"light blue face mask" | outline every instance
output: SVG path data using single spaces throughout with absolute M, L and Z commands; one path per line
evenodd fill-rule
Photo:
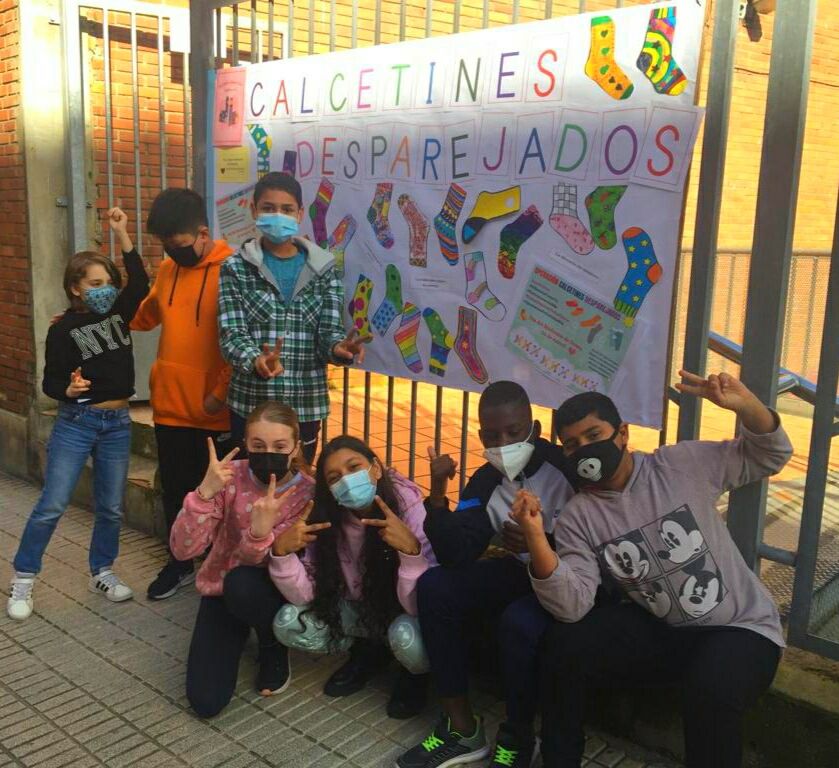
M 269 240 L 275 244 L 281 244 L 286 242 L 292 237 L 299 233 L 299 224 L 296 218 L 280 213 L 262 213 L 258 215 L 255 224 L 257 229 Z
M 375 484 L 370 479 L 369 470 L 359 470 L 359 471 L 346 475 L 330 486 L 330 490 L 339 505 L 354 510 L 361 510 L 370 507 L 374 500 L 377 489 Z
M 102 315 L 107 314 L 113 306 L 118 296 L 119 290 L 111 284 L 88 289 L 83 293 L 83 301 L 93 312 Z

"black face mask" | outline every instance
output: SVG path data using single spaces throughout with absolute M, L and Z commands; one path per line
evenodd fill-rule
M 195 251 L 195 242 L 187 246 L 181 246 L 165 247 L 164 249 L 167 255 L 177 264 L 182 267 L 192 267 L 198 264 L 201 258 Z
M 572 453 L 567 459 L 571 472 L 577 479 L 580 485 L 599 485 L 611 479 L 619 467 L 626 447 L 620 448 L 615 444 L 614 440 L 620 430 L 616 428 L 612 435 L 607 439 L 591 443 L 581 447 Z
M 290 454 L 271 452 L 249 452 L 248 461 L 250 470 L 257 479 L 264 485 L 269 485 L 272 473 L 278 481 L 286 475 L 289 469 L 290 458 Z

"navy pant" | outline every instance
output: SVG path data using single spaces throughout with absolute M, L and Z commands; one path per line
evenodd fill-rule
M 308 464 L 312 463 L 316 454 L 321 426 L 321 421 L 299 422 L 303 457 Z M 231 424 L 231 447 L 240 446 L 240 452 L 237 457 L 241 459 L 247 457 L 247 451 L 244 438 L 245 434 L 246 418 L 230 410 Z
M 542 649 L 543 712 L 541 749 L 544 768 L 580 768 L 584 749 L 584 715 L 586 691 L 595 686 L 634 692 L 638 700 L 647 695 L 641 691 L 648 687 L 678 686 L 682 693 L 686 768 L 740 768 L 742 747 L 742 720 L 744 712 L 771 685 L 780 657 L 780 649 L 770 640 L 748 629 L 723 627 L 681 630 L 666 624 L 632 602 L 615 605 L 596 605 L 583 619 L 574 623 L 553 623 L 546 632 Z
M 497 621 L 502 679 L 507 709 L 507 719 L 512 725 L 529 727 L 533 721 L 538 703 L 537 686 L 538 647 L 543 634 L 551 622 L 551 617 L 539 604 L 531 586 L 526 566 L 514 557 L 479 560 L 464 568 L 434 567 L 425 572 L 419 580 L 417 593 L 420 624 L 430 663 L 432 675 L 438 695 L 447 698 L 466 695 L 468 688 L 469 652 L 470 631 L 479 620 L 495 617 Z

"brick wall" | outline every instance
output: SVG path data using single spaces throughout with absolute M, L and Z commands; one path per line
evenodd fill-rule
M 3 307 L 3 320 L 0 324 L 0 408 L 19 414 L 27 413 L 32 398 L 34 367 L 34 347 L 32 327 L 31 276 L 27 235 L 26 195 L 20 105 L 19 13 L 17 0 L 0 0 L 0 212 L 0 263 L 3 269 L 0 284 L 0 301 Z

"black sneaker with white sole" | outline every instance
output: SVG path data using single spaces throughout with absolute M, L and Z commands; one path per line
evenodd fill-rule
M 195 579 L 193 560 L 185 561 L 170 560 L 161 570 L 147 589 L 147 597 L 152 600 L 162 600 L 173 596 L 180 587 L 193 583 Z
M 480 717 L 476 717 L 475 732 L 468 737 L 450 729 L 450 722 L 444 715 L 428 737 L 399 757 L 396 764 L 400 768 L 446 768 L 457 765 L 482 761 L 491 753 L 486 739 L 483 721 Z
M 255 689 L 263 696 L 273 696 L 285 691 L 291 682 L 291 668 L 288 649 L 280 643 L 276 642 L 269 645 L 260 646 L 258 661 L 258 670 Z

